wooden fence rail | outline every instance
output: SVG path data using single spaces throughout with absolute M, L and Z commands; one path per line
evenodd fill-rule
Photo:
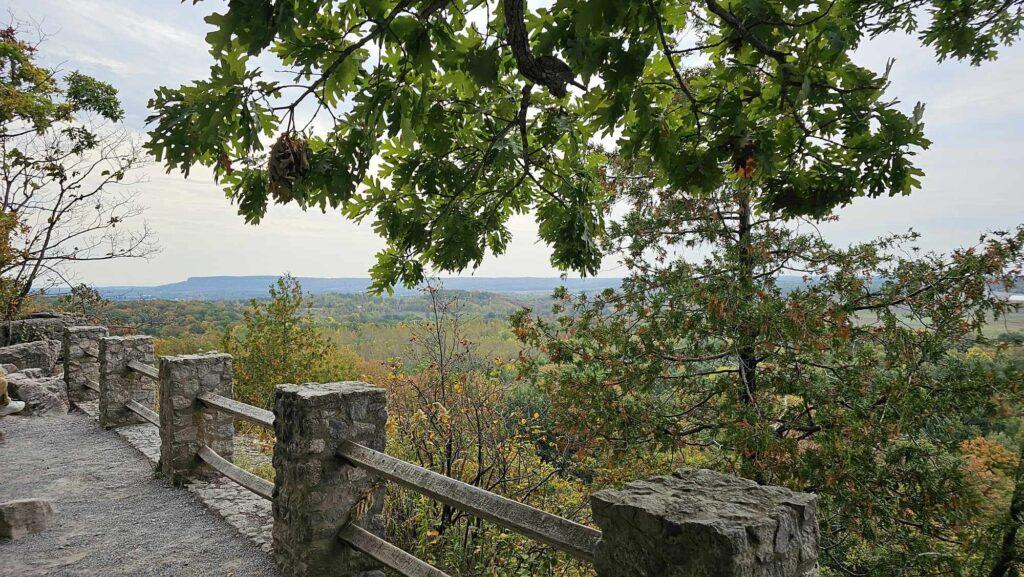
M 153 425 L 157 427 L 160 426 L 158 413 L 134 400 L 130 400 L 125 403 L 126 408 Z
M 446 573 L 440 570 L 356 525 L 349 523 L 343 527 L 339 533 L 339 540 L 366 554 L 404 577 L 451 577 Z
M 248 490 L 269 500 L 273 500 L 273 484 L 266 480 L 241 468 L 227 460 L 205 445 L 200 448 L 198 455 L 201 459 L 219 472 Z
M 127 362 L 127 367 L 132 370 L 155 380 L 159 379 L 159 373 L 156 367 L 142 363 L 135 360 Z
M 272 430 L 274 425 L 274 416 L 272 412 L 216 394 L 212 393 L 202 393 L 197 398 L 206 406 L 219 410 L 245 421 L 259 425 Z
M 346 440 L 342 442 L 338 452 L 339 456 L 355 464 L 402 486 L 551 546 L 583 561 L 592 562 L 596 546 L 601 537 L 600 531 L 551 514 L 401 460 Z

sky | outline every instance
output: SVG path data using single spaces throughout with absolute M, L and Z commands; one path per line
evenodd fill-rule
M 907 198 L 861 199 L 839 211 L 839 220 L 821 227 L 828 239 L 842 245 L 912 228 L 922 234 L 921 247 L 942 252 L 974 242 L 986 230 L 1012 227 L 1024 222 L 1024 160 L 1024 121 L 1019 96 L 1024 90 L 1024 44 L 1002 50 L 1000 60 L 975 67 L 956 62 L 936 63 L 933 53 L 908 36 L 892 35 L 866 43 L 854 57 L 858 63 L 879 71 L 893 58 L 890 95 L 909 111 L 917 101 L 925 102 L 925 132 L 934 144 L 918 156 L 918 165 L 926 172 L 922 188 Z M 148 285 L 175 282 L 190 276 L 280 274 L 288 271 L 297 276 L 365 277 L 383 243 L 366 224 L 357 225 L 336 214 L 306 213 L 294 207 L 273 206 L 259 226 L 246 225 L 208 173 L 196 170 L 187 180 L 154 164 L 144 168 L 144 181 L 136 186 L 148 226 L 156 233 L 161 251 L 150 259 L 86 263 L 73 270 L 77 281 L 95 285 Z M 34 20 L 50 37 L 42 48 L 45 64 L 80 71 L 111 83 L 119 90 L 127 113 L 126 125 L 141 136 L 145 133 L 146 104 L 157 86 L 175 86 L 206 77 L 211 63 L 203 37 L 210 28 L 202 19 L 223 6 L 220 0 L 197 3 L 174 0 L 5 0 L 10 14 L 21 20 Z M 537 239 L 536 226 L 529 215 L 514 218 L 510 225 L 514 239 L 505 255 L 488 257 L 478 269 L 465 273 L 480 276 L 557 276 L 561 272 L 549 266 L 549 248 Z M 605 260 L 600 276 L 623 276 L 624 270 L 611 258 Z

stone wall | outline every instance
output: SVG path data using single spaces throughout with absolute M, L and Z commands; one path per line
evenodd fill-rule
M 338 541 L 338 531 L 351 521 L 372 532 L 382 534 L 383 485 L 375 482 L 366 471 L 338 458 L 335 453 L 340 442 L 347 439 L 379 451 L 384 451 L 387 415 L 385 390 L 364 383 L 343 382 L 326 384 L 278 385 L 275 395 L 275 431 L 277 440 L 273 460 L 276 473 L 273 507 L 274 512 L 273 549 L 278 566 L 290 577 L 344 577 L 360 575 L 379 575 L 376 562 Z M 354 518 L 354 511 L 363 512 L 359 518 Z
M 154 403 L 156 386 L 152 379 L 128 368 L 128 362 L 135 361 L 152 366 L 155 360 L 153 338 L 149 336 L 112 336 L 101 338 L 99 342 L 99 380 L 100 388 L 99 399 L 100 423 L 102 427 L 109 428 L 146 422 L 124 405 L 130 400 L 134 400 L 146 407 L 152 407 Z
M 176 483 L 181 484 L 193 477 L 210 477 L 215 472 L 199 460 L 198 453 L 201 446 L 205 444 L 229 462 L 233 456 L 234 429 L 232 416 L 203 406 L 197 399 L 198 395 L 209 392 L 233 399 L 231 356 L 222 352 L 194 355 L 168 356 L 161 358 L 159 370 L 160 378 L 160 403 L 161 471 Z
M 62 344 L 62 351 L 64 374 L 68 395 L 71 402 L 76 403 L 96 399 L 98 394 L 86 387 L 88 383 L 98 387 L 100 371 L 99 354 L 100 339 L 108 336 L 108 328 L 100 326 L 76 326 L 66 328 L 63 335 Z

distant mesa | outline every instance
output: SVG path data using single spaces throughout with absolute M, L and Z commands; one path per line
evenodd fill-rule
M 136 300 L 159 299 L 184 300 L 230 300 L 266 297 L 269 286 L 276 282 L 277 276 L 261 275 L 257 276 L 216 276 L 190 277 L 186 281 L 155 286 L 110 286 L 97 288 L 105 298 L 113 300 Z M 622 278 L 595 278 L 493 277 L 455 277 L 437 279 L 446 288 L 452 290 L 514 294 L 549 293 L 561 285 L 574 292 L 593 292 L 621 286 Z M 314 294 L 358 294 L 367 292 L 371 282 L 370 278 L 346 277 L 333 278 L 311 277 L 298 277 L 304 291 Z M 395 294 L 402 296 L 417 294 L 418 290 L 396 287 Z

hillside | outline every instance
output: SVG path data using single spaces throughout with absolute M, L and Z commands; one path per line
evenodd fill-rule
M 184 281 L 156 286 L 119 286 L 97 287 L 104 297 L 111 300 L 231 300 L 266 297 L 269 286 L 276 282 L 277 276 L 263 275 L 259 276 L 225 276 L 191 277 Z M 505 277 L 460 277 L 439 279 L 445 287 L 452 290 L 512 294 L 526 294 L 549 293 L 558 286 L 565 286 L 575 292 L 596 291 L 619 286 L 621 278 L 579 278 Z M 371 279 L 354 277 L 323 278 L 313 277 L 298 277 L 303 289 L 310 294 L 359 294 L 367 291 Z M 401 296 L 415 294 L 419 291 L 396 286 L 395 293 Z

